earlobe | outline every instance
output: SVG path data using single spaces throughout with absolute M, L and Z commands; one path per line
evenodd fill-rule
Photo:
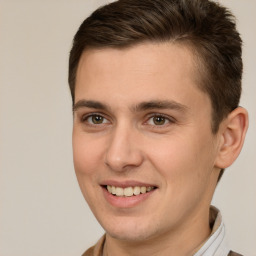
M 220 128 L 220 133 L 221 138 L 219 147 L 219 151 L 215 162 L 215 166 L 222 169 L 226 168 L 232 164 L 238 156 L 242 148 L 248 126 L 248 115 L 247 110 L 241 107 L 238 107 L 229 114 L 227 118 L 223 122 Z

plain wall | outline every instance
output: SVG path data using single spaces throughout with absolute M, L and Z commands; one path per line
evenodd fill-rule
M 80 24 L 91 11 L 107 1 L 77 0 L 48 0 L 44 1 L 34 0 L 0 0 L 0 169 L 0 256 L 68 256 L 81 255 L 84 250 L 96 242 L 103 232 L 91 213 L 80 192 L 73 169 L 71 141 L 72 123 L 71 101 L 67 80 L 68 56 L 73 36 Z M 256 108 L 256 70 L 255 66 L 256 54 L 256 0 L 223 0 L 219 1 L 230 7 L 237 17 L 239 30 L 244 40 L 244 63 L 243 92 L 241 103 L 250 112 L 250 126 L 242 153 L 233 166 L 227 169 L 214 197 L 214 204 L 220 208 L 224 217 L 231 248 L 248 256 L 256 256 Z

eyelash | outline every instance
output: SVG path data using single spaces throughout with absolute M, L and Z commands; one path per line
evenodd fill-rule
M 170 124 L 175 123 L 176 120 L 174 118 L 167 115 L 162 114 L 158 113 L 153 113 L 148 115 L 146 120 L 143 124 L 150 126 L 154 128 L 160 128 L 165 127 Z M 103 114 L 99 113 L 91 113 L 82 116 L 81 121 L 83 123 L 87 123 L 87 125 L 95 127 L 101 125 L 101 126 L 110 123 L 109 119 L 104 116 Z M 158 124 L 160 125 L 154 124 L 149 124 L 149 122 L 151 119 L 153 120 L 153 118 L 163 118 L 164 120 L 164 124 Z M 92 122 L 92 119 L 91 121 L 87 121 L 91 118 L 93 118 L 94 117 L 99 117 L 103 119 L 103 122 L 98 124 Z M 155 121 L 151 121 L 153 122 Z

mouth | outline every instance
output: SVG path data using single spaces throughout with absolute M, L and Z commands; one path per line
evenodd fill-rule
M 113 180 L 107 180 L 109 181 L 104 181 L 101 185 L 104 197 L 108 203 L 116 208 L 121 209 L 131 209 L 146 203 L 146 202 L 150 202 L 154 201 L 157 197 L 158 193 L 154 193 L 160 188 L 154 184 L 146 183 L 138 181 L 132 180 L 121 181 Z
M 110 185 L 106 185 L 104 186 L 103 186 L 108 193 L 114 196 L 119 197 L 134 197 L 138 196 L 142 194 L 146 194 L 156 189 L 156 187 L 152 186 L 137 186 L 121 187 Z

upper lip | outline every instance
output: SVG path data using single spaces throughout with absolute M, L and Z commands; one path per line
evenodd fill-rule
M 106 186 L 108 185 L 118 187 L 124 188 L 127 187 L 137 187 L 135 186 L 142 187 L 158 187 L 155 184 L 142 182 L 133 180 L 118 181 L 116 180 L 106 180 L 102 182 L 101 181 L 101 186 Z

